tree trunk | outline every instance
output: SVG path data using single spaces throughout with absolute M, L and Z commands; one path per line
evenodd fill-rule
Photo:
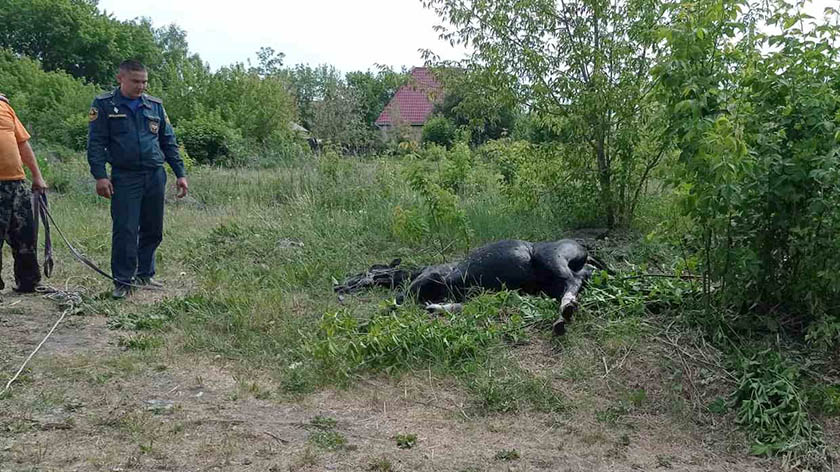
M 599 180 L 600 188 L 601 192 L 602 204 L 606 213 L 607 222 L 607 228 L 612 229 L 615 225 L 615 207 L 612 193 L 611 176 L 611 170 L 607 158 L 605 148 L 605 144 L 603 136 L 599 136 L 596 140 L 595 147 L 596 158 L 598 166 Z

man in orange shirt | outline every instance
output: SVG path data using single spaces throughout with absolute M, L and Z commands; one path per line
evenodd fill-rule
M 24 164 L 31 172 L 33 181 L 32 189 L 44 190 L 46 186 L 29 142 L 30 136 L 16 116 L 6 97 L 0 94 L 0 266 L 2 266 L 2 245 L 5 240 L 12 248 L 14 259 L 14 275 L 17 286 L 15 290 L 24 293 L 34 292 L 41 278 L 36 253 L 37 242 L 35 235 L 34 218 L 31 201 L 31 194 L 25 183 Z M 0 278 L 0 290 L 6 287 Z

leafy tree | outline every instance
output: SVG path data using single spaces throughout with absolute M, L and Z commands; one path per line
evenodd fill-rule
M 294 99 L 290 91 L 290 86 L 284 77 L 272 76 L 263 78 L 255 71 L 247 69 L 243 64 L 236 64 L 231 66 L 222 68 L 213 75 L 209 82 L 205 95 L 209 109 L 218 110 L 221 115 L 231 126 L 239 131 L 244 139 L 252 143 L 263 145 L 276 141 L 289 140 L 291 133 L 289 125 L 297 119 Z
M 231 158 L 239 157 L 234 155 L 234 145 L 239 140 L 236 134 L 217 112 L 202 112 L 192 120 L 182 120 L 177 129 L 178 139 L 185 147 L 189 156 L 199 163 L 204 164 L 217 164 L 230 165 L 239 164 Z
M 262 47 L 257 51 L 258 66 L 256 69 L 257 73 L 264 77 L 281 73 L 285 54 L 277 51 L 270 47 Z
M 366 128 L 362 118 L 359 101 L 354 90 L 342 83 L 329 85 L 324 92 L 323 98 L 312 105 L 312 121 L 310 130 L 319 138 L 339 146 L 346 153 L 357 154 L 366 150 L 371 144 L 371 134 Z
M 830 322 L 840 303 L 840 279 L 835 268 L 840 266 L 840 212 L 840 68 L 840 17 L 836 9 L 827 9 L 825 21 L 817 22 L 797 7 L 781 1 L 753 4 L 745 0 L 707 0 L 674 6 L 672 26 L 662 31 L 668 51 L 655 71 L 662 85 L 660 98 L 666 107 L 670 132 L 680 151 L 678 164 L 673 171 L 673 183 L 678 191 L 680 208 L 690 224 L 672 229 L 701 252 L 709 305 L 719 299 L 728 306 L 766 313 L 793 314 Z M 840 341 L 840 327 L 821 332 L 828 340 Z
M 440 116 L 436 116 L 429 119 L 424 125 L 422 129 L 421 141 L 424 143 L 432 143 L 450 148 L 455 141 L 457 135 L 457 131 L 453 123 L 447 118 Z
M 342 82 L 340 73 L 335 67 L 324 64 L 314 67 L 307 65 L 299 64 L 287 72 L 297 104 L 302 125 L 309 130 L 313 128 L 315 109 L 315 103 L 324 99 L 328 90 L 335 88 Z
M 150 66 L 156 66 L 160 59 L 152 28 L 148 20 L 122 22 L 98 11 L 96 0 L 0 0 L 0 47 L 39 60 L 46 71 L 63 70 L 76 77 L 100 84 L 112 84 L 116 67 L 123 59 L 130 58 L 139 60 Z
M 657 41 L 653 34 L 662 16 L 661 2 L 657 0 L 628 0 L 617 2 L 601 0 L 536 0 L 527 2 L 504 0 L 489 2 L 478 0 L 425 0 L 424 4 L 450 23 L 453 28 L 440 27 L 441 37 L 450 42 L 472 46 L 473 51 L 469 59 L 457 65 L 469 72 L 484 71 L 483 78 L 490 90 L 507 90 L 538 114 L 563 117 L 576 142 L 587 144 L 594 169 L 599 178 L 602 207 L 608 226 L 629 222 L 645 181 L 664 154 L 664 148 L 656 145 L 639 147 L 640 136 L 658 142 L 656 115 L 658 110 L 650 101 L 651 80 L 649 71 L 655 57 Z
M 202 104 L 202 92 L 208 88 L 212 75 L 208 67 L 197 54 L 190 53 L 185 31 L 174 24 L 154 31 L 156 42 L 161 52 L 161 63 L 151 71 L 150 81 L 152 85 L 150 91 L 158 94 L 164 99 L 167 113 L 172 121 L 176 126 L 181 120 L 192 120 L 197 118 L 197 113 Z
M 12 52 L 0 49 L 0 91 L 10 99 L 18 115 L 36 142 L 42 143 L 49 142 L 77 149 L 84 149 L 86 142 L 88 121 L 85 111 L 89 108 L 92 98 L 98 91 L 97 87 L 85 84 L 81 81 L 63 72 L 45 72 L 37 61 L 24 57 L 19 57 Z
M 347 74 L 346 79 L 332 66 L 322 65 L 313 68 L 307 65 L 298 65 L 286 72 L 295 92 L 302 124 L 320 139 L 328 141 L 351 153 L 369 152 L 376 144 L 378 140 L 373 123 L 398 86 L 404 81 L 404 76 L 382 67 L 376 75 L 370 72 L 355 72 Z
M 347 73 L 345 78 L 348 87 L 352 88 L 359 99 L 360 110 L 366 126 L 372 129 L 376 127 L 374 123 L 398 89 L 408 81 L 409 76 L 407 69 L 397 72 L 390 68 L 379 65 L 376 73 L 369 71 L 363 72 L 359 71 Z
M 492 72 L 480 69 L 466 71 L 458 68 L 437 70 L 436 75 L 442 83 L 445 91 L 442 101 L 435 106 L 435 111 L 448 119 L 456 126 L 468 132 L 472 145 L 480 145 L 490 140 L 506 137 L 514 128 L 518 113 L 515 97 L 506 89 L 493 88 Z

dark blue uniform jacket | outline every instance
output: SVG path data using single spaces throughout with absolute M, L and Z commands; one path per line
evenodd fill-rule
M 130 100 L 122 95 L 118 88 L 110 92 L 99 95 L 93 101 L 89 115 L 89 131 L 87 155 L 93 177 L 97 179 L 107 178 L 105 163 L 109 162 L 113 168 L 121 170 L 153 170 L 168 162 L 177 178 L 183 177 L 185 173 L 183 161 L 180 155 L 173 129 L 167 117 L 160 99 L 146 94 L 141 95 L 141 104 L 134 113 L 129 106 Z

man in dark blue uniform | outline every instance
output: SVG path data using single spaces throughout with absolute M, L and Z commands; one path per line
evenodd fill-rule
M 159 288 L 163 285 L 155 280 L 155 251 L 162 240 L 164 202 L 166 174 L 162 164 L 167 161 L 176 176 L 177 198 L 187 195 L 188 188 L 183 162 L 180 155 L 173 130 L 160 99 L 144 93 L 148 83 L 148 73 L 140 62 L 128 60 L 121 63 L 117 77 L 119 87 L 94 99 L 89 114 L 89 130 L 87 154 L 91 172 L 96 181 L 96 194 L 111 200 L 112 234 L 111 268 L 116 281 L 113 298 L 123 298 L 129 294 L 129 284 Z M 106 171 L 106 162 L 111 164 L 111 178 Z

